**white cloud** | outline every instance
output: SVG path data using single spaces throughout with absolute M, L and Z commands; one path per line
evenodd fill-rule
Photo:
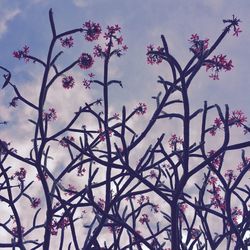
M 0 14 L 0 38 L 7 29 L 7 25 L 9 21 L 10 21 L 16 16 L 20 13 L 20 9 L 16 9 L 14 10 L 8 10 L 4 11 L 1 13 Z
M 86 0 L 73 0 L 73 3 L 78 7 L 85 7 L 87 4 Z

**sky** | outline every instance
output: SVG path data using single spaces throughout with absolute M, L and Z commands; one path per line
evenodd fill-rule
M 142 0 L 51 0 L 0 0 L 0 65 L 12 71 L 12 80 L 29 99 L 37 102 L 37 92 L 41 83 L 42 72 L 38 65 L 26 64 L 12 57 L 12 52 L 28 45 L 32 54 L 45 60 L 51 38 L 48 14 L 50 8 L 53 9 L 55 24 L 58 32 L 81 27 L 83 23 L 89 20 L 100 23 L 104 30 L 106 26 L 117 24 L 121 25 L 124 42 L 129 48 L 125 55 L 111 62 L 110 77 L 122 81 L 123 89 L 115 85 L 111 91 L 111 111 L 121 113 L 121 106 L 126 105 L 131 111 L 140 102 L 147 103 L 149 114 L 137 125 L 140 130 L 155 107 L 155 102 L 151 97 L 157 95 L 161 88 L 157 81 L 158 75 L 169 77 L 169 69 L 164 66 L 148 65 L 146 59 L 146 47 L 150 44 L 161 45 L 160 34 L 165 35 L 171 54 L 184 66 L 191 56 L 189 39 L 191 35 L 197 33 L 202 38 L 209 38 L 211 45 L 221 33 L 225 26 L 221 20 L 231 18 L 233 14 L 242 20 L 240 26 L 242 31 L 238 38 L 229 34 L 217 49 L 215 54 L 226 54 L 228 58 L 232 59 L 234 67 L 230 72 L 221 72 L 219 81 L 215 81 L 208 77 L 208 73 L 203 68 L 194 80 L 190 89 L 191 107 L 194 110 L 203 106 L 203 102 L 207 100 L 209 104 L 229 105 L 232 110 L 242 110 L 250 120 L 250 107 L 249 103 L 250 83 L 250 75 L 249 64 L 250 52 L 248 48 L 250 43 L 250 13 L 249 15 L 250 1 L 246 0 Z M 29 143 L 31 125 L 27 125 L 27 116 L 33 117 L 32 111 L 20 104 L 16 109 L 7 106 L 15 94 L 10 88 L 0 89 L 0 121 L 8 120 L 9 125 L 0 129 L 0 138 L 8 139 L 24 154 L 29 151 Z M 61 119 L 61 124 L 55 125 L 59 127 L 66 123 L 71 114 L 84 102 L 89 102 L 100 95 L 100 89 L 94 86 L 89 90 L 82 90 L 81 82 L 87 73 L 75 69 L 77 83 L 74 89 L 66 91 L 61 88 L 59 84 L 52 89 L 47 106 L 48 108 L 54 105 Z M 76 58 L 83 52 L 91 51 L 93 45 L 78 37 L 73 49 L 65 51 L 61 63 L 67 63 Z M 102 78 L 102 66 L 100 60 L 96 59 L 96 64 L 92 72 L 98 77 Z M 23 141 L 27 141 L 27 147 L 22 147 Z M 242 133 L 238 133 L 238 137 L 242 138 Z M 61 164 L 60 160 L 54 164 Z

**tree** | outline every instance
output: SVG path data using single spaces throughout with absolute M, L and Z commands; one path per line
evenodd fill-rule
M 3 88 L 11 87 L 16 95 L 9 104 L 14 108 L 20 102 L 29 107 L 35 115 L 27 118 L 33 127 L 32 147 L 28 156 L 20 154 L 5 137 L 0 140 L 0 200 L 2 205 L 8 208 L 8 218 L 0 221 L 0 229 L 9 235 L 9 241 L 0 241 L 0 248 L 18 247 L 22 249 L 50 249 L 51 245 L 60 249 L 191 249 L 233 249 L 246 249 L 249 244 L 249 205 L 250 189 L 246 184 L 250 163 L 250 159 L 245 154 L 244 149 L 250 146 L 249 138 L 242 142 L 231 143 L 235 128 L 243 128 L 247 138 L 249 130 L 245 114 L 240 110 L 231 111 L 227 104 L 224 111 L 217 105 L 211 105 L 205 102 L 203 108 L 193 111 L 190 107 L 189 89 L 199 71 L 204 66 L 213 80 L 218 80 L 220 71 L 230 71 L 234 65 L 222 54 L 212 56 L 212 54 L 225 37 L 232 31 L 234 36 L 238 36 L 241 31 L 239 27 L 240 20 L 235 17 L 223 21 L 226 26 L 215 42 L 209 47 L 209 39 L 202 40 L 197 34 L 193 34 L 189 40 L 192 57 L 183 68 L 177 60 L 170 52 L 165 37 L 161 36 L 162 46 L 149 45 L 147 49 L 147 60 L 149 64 L 167 63 L 171 72 L 171 78 L 165 79 L 160 75 L 158 81 L 162 86 L 162 91 L 155 96 L 156 106 L 143 130 L 139 132 L 131 121 L 138 121 L 147 111 L 147 105 L 142 102 L 130 112 L 124 105 L 120 113 L 111 114 L 110 108 L 109 89 L 115 85 L 123 86 L 120 80 L 110 79 L 109 74 L 110 62 L 124 55 L 128 48 L 123 42 L 120 25 L 108 26 L 103 36 L 104 45 L 96 44 L 93 50 L 94 59 L 90 53 L 81 53 L 77 59 L 62 68 L 60 61 L 63 51 L 56 52 L 58 43 L 66 50 L 74 45 L 73 35 L 82 34 L 87 42 L 100 41 L 102 30 L 100 24 L 90 21 L 85 22 L 82 27 L 61 33 L 57 32 L 51 9 L 49 15 L 52 37 L 46 60 L 40 59 L 30 54 L 29 47 L 25 45 L 22 50 L 14 51 L 12 55 L 21 61 L 37 63 L 44 69 L 37 102 L 30 101 L 11 80 L 11 72 L 2 66 L 4 80 Z M 89 71 L 87 79 L 83 79 L 83 88 L 88 89 L 95 84 L 101 88 L 102 97 L 92 102 L 87 102 L 76 111 L 64 127 L 55 124 L 60 117 L 54 107 L 47 108 L 49 92 L 60 80 L 63 88 L 70 91 L 76 84 L 74 77 L 70 74 L 72 69 L 77 67 L 85 71 L 91 69 L 97 59 L 103 61 L 103 80 L 98 79 Z M 163 121 L 167 124 L 177 121 L 182 131 L 181 135 L 173 134 L 167 137 L 159 124 Z M 231 152 L 242 149 L 240 162 L 236 170 L 233 166 L 227 167 Z M 20 212 L 20 205 L 34 208 L 30 213 L 32 219 L 27 227 L 23 227 L 24 217 Z M 63 166 L 53 166 L 53 162 L 59 157 L 58 152 L 63 152 L 64 157 Z M 200 125 L 199 137 L 191 137 L 194 121 Z M 40 197 L 31 196 L 34 189 L 42 190 Z M 31 180 L 31 171 L 36 172 L 36 180 Z M 69 179 L 71 184 L 65 185 Z

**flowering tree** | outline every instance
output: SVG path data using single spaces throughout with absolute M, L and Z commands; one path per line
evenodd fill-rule
M 118 25 L 108 26 L 104 32 L 98 23 L 88 21 L 80 28 L 58 33 L 54 23 L 52 9 L 49 15 L 52 37 L 46 60 L 40 59 L 32 55 L 28 46 L 24 46 L 22 50 L 14 51 L 13 56 L 18 59 L 39 64 L 43 69 L 38 102 L 31 102 L 12 81 L 10 71 L 2 66 L 4 80 L 3 87 L 11 87 L 15 94 L 9 106 L 15 107 L 21 102 L 29 107 L 36 116 L 27 118 L 33 126 L 32 148 L 29 155 L 23 155 L 13 148 L 7 137 L 0 139 L 0 197 L 1 207 L 7 207 L 7 219 L 0 217 L 0 232 L 10 236 L 6 241 L 1 238 L 0 248 L 40 249 L 51 249 L 52 245 L 60 249 L 191 249 L 233 249 L 246 249 L 250 242 L 249 234 L 250 190 L 247 184 L 250 159 L 245 154 L 244 148 L 250 147 L 249 137 L 243 142 L 231 142 L 235 128 L 242 128 L 247 138 L 249 130 L 245 114 L 240 110 L 231 111 L 227 105 L 224 112 L 218 105 L 210 105 L 205 101 L 204 107 L 193 111 L 190 107 L 189 90 L 195 77 L 204 66 L 213 80 L 218 80 L 220 71 L 230 71 L 233 67 L 232 61 L 222 54 L 211 56 L 225 37 L 233 30 L 233 36 L 238 36 L 241 31 L 239 27 L 240 20 L 235 17 L 223 21 L 226 27 L 215 42 L 210 47 L 208 38 L 203 40 L 195 33 L 189 39 L 192 56 L 183 69 L 169 50 L 165 36 L 161 36 L 162 46 L 149 45 L 147 49 L 147 64 L 167 63 L 173 76 L 167 80 L 160 75 L 158 81 L 162 86 L 162 91 L 154 97 L 156 105 L 142 131 L 138 131 L 131 124 L 131 120 L 136 121 L 136 116 L 143 116 L 147 111 L 147 105 L 141 102 L 132 110 L 128 110 L 124 105 L 120 113 L 111 114 L 110 107 L 109 89 L 116 85 L 122 86 L 121 81 L 109 78 L 109 69 L 110 61 L 123 56 L 128 49 L 121 35 L 121 29 Z M 64 127 L 53 126 L 60 118 L 54 107 L 47 108 L 49 91 L 60 80 L 62 87 L 69 91 L 77 84 L 71 71 L 76 68 L 85 71 L 87 76 L 82 81 L 83 91 L 90 89 L 96 83 L 102 90 L 101 98 L 85 104 L 78 109 Z M 68 66 L 58 67 L 62 51 L 56 52 L 57 43 L 66 50 L 74 46 L 74 35 L 82 34 L 87 42 L 100 41 L 93 48 L 93 54 L 84 52 Z M 170 136 L 167 129 L 150 140 L 148 136 L 160 122 L 171 121 L 177 120 L 181 129 L 181 134 L 173 133 Z M 98 80 L 90 70 L 99 58 L 103 63 L 103 78 Z M 58 155 L 51 155 L 53 148 L 64 152 L 64 165 L 60 168 L 52 163 Z M 228 162 L 231 152 L 242 149 L 239 166 L 230 166 Z M 20 206 L 28 205 L 30 222 L 23 225 L 28 216 L 20 213 Z M 194 127 L 194 122 L 200 124 L 198 137 L 192 139 L 191 132 Z M 32 196 L 33 188 L 41 190 L 40 197 Z M 32 181 L 29 175 L 33 170 L 36 174 L 36 179 Z M 220 145 L 211 149 L 211 145 L 217 145 L 220 140 Z M 8 124 L 4 120 L 1 125 Z M 135 154 L 139 160 L 134 160 Z M 84 120 L 85 124 L 78 125 Z

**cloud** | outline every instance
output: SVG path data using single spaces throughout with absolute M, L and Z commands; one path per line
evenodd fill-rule
M 16 16 L 20 13 L 20 9 L 16 9 L 14 10 L 6 10 L 1 13 L 0 14 L 0 39 L 1 37 L 4 33 L 5 33 L 7 29 L 7 25 L 9 21 L 10 21 Z
M 73 4 L 74 4 L 78 7 L 85 7 L 87 4 L 86 0 L 73 0 Z

